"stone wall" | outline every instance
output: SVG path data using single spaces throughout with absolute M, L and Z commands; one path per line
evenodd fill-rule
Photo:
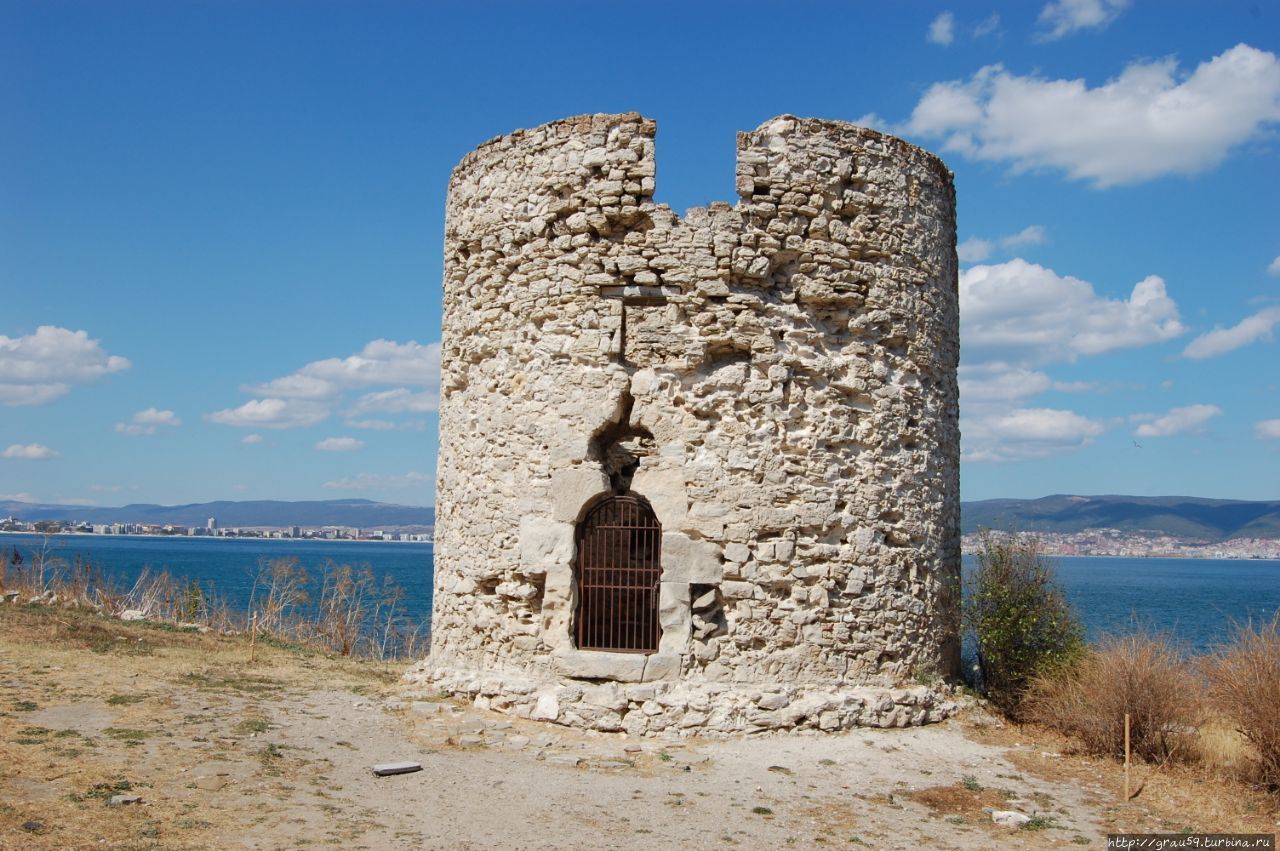
M 958 316 L 953 182 L 939 159 L 898 139 L 848 124 L 782 116 L 738 137 L 736 207 L 718 202 L 680 216 L 653 201 L 655 123 L 636 114 L 580 116 L 494 139 L 467 156 L 454 171 L 447 205 L 435 588 L 431 658 L 417 675 L 506 711 L 606 729 L 754 729 L 919 723 L 946 711 L 932 690 L 901 686 L 954 668 L 959 549 L 957 388 Z M 648 655 L 577 650 L 573 643 L 575 526 L 596 497 L 626 488 L 650 502 L 663 528 L 659 652 Z

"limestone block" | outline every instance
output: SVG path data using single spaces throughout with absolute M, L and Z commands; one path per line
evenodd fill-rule
M 691 628 L 690 585 L 685 582 L 665 582 L 660 582 L 659 605 L 659 620 L 661 631 L 659 647 L 662 652 L 679 654 L 687 649 Z
M 596 651 L 568 650 L 556 653 L 554 657 L 559 672 L 564 675 L 584 679 L 610 680 L 620 682 L 640 682 L 645 669 L 646 656 L 638 653 L 619 653 Z
M 574 528 L 572 524 L 532 515 L 526 515 L 520 519 L 519 536 L 520 562 L 524 573 L 534 575 L 545 572 L 551 566 L 569 564 L 574 556 Z
M 583 701 L 587 704 L 617 711 L 626 710 L 628 703 L 628 698 L 616 684 L 610 683 L 594 685 L 585 688 L 583 694 Z
M 576 523 L 580 514 L 591 498 L 607 492 L 609 485 L 608 476 L 597 466 L 579 465 L 562 469 L 557 469 L 552 472 L 550 489 L 551 505 L 551 516 L 553 520 L 568 523 Z
M 790 704 L 790 698 L 783 694 L 772 693 L 761 695 L 755 702 L 763 710 L 770 711 L 784 708 Z
M 710 542 L 691 538 L 681 532 L 664 532 L 662 538 L 662 579 L 664 583 L 679 582 L 698 584 L 717 584 L 722 581 L 724 573 L 719 547 Z
M 646 664 L 643 670 L 643 682 L 649 682 L 674 679 L 679 674 L 682 660 L 680 655 L 673 653 L 660 653 L 646 657 Z
M 572 649 L 571 621 L 576 603 L 575 594 L 575 587 L 572 571 L 566 566 L 558 566 L 547 571 L 543 590 L 542 613 L 542 639 L 553 651 Z
M 537 701 L 535 708 L 530 716 L 531 720 L 540 720 L 555 721 L 559 715 L 560 711 L 559 701 L 554 693 L 547 692 L 539 695 Z
M 689 500 L 685 480 L 685 474 L 681 469 L 647 466 L 643 462 L 640 468 L 633 477 L 632 490 L 648 500 L 663 528 L 667 530 L 675 530 L 683 528 L 687 517 Z

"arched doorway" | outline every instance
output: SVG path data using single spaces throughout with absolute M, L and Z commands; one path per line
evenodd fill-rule
M 579 649 L 622 652 L 653 653 L 657 651 L 660 632 L 658 613 L 660 572 L 661 526 L 648 502 L 634 495 L 612 495 L 602 499 L 592 507 L 578 526 L 576 538 L 576 559 L 577 603 L 575 625 L 576 644 Z

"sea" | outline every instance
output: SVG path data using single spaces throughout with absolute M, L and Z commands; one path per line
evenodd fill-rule
M 246 610 L 254 590 L 255 579 L 265 566 L 276 559 L 295 559 L 314 581 L 319 579 L 327 565 L 347 565 L 358 571 L 368 566 L 379 583 L 389 577 L 403 592 L 400 614 L 413 624 L 429 623 L 432 591 L 432 544 L 426 543 L 301 539 L 279 539 L 65 534 L 53 536 L 0 534 L 0 557 L 16 548 L 28 566 L 41 551 L 47 563 L 73 564 L 77 558 L 92 565 L 112 587 L 126 591 L 146 569 L 154 574 L 164 570 L 184 584 L 194 581 L 223 600 L 233 609 Z M 312 599 L 318 597 L 313 586 Z
M 1280 610 L 1280 561 L 1089 557 L 1053 557 L 1056 579 L 1082 620 L 1091 641 L 1105 634 L 1126 633 L 1142 627 L 1167 634 L 1191 652 L 1209 652 L 1229 638 L 1234 624 L 1268 620 Z M 35 551 L 46 549 L 46 557 L 72 563 L 77 557 L 98 567 L 107 580 L 127 588 L 145 568 L 211 587 L 233 607 L 246 607 L 258 569 L 273 559 L 294 558 L 314 577 L 328 564 L 369 567 L 380 580 L 387 576 L 404 591 L 403 614 L 416 624 L 429 622 L 432 590 L 433 545 L 424 543 L 182 537 L 58 535 L 50 536 L 0 534 L 0 554 L 15 548 L 28 560 Z M 972 568 L 972 556 L 964 556 L 966 568 Z

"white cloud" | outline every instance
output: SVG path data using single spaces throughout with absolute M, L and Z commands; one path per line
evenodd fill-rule
M 325 399 L 334 395 L 340 389 L 334 383 L 325 379 L 299 373 L 295 373 L 262 384 L 254 385 L 242 385 L 241 389 L 247 393 L 264 396 L 280 398 Z
M 1091 89 L 1084 80 L 1049 79 L 1012 74 L 1000 65 L 985 66 L 969 79 L 936 83 L 925 92 L 901 132 L 944 140 L 943 148 L 975 159 L 1008 163 L 1014 173 L 1037 169 L 1061 170 L 1073 179 L 1089 181 L 1098 188 L 1138 183 L 1172 174 L 1196 174 L 1218 165 L 1232 148 L 1262 134 L 1267 126 L 1280 120 L 1280 63 L 1275 54 L 1240 44 L 1199 65 L 1189 76 L 1181 72 L 1175 58 L 1130 64 L 1117 78 Z
M 1272 330 L 1280 321 L 1280 308 L 1268 308 L 1246 318 L 1234 326 L 1227 328 L 1217 327 L 1193 340 L 1183 351 L 1184 357 L 1195 359 L 1204 359 L 1224 354 L 1259 340 L 1271 340 Z
M 216 423 L 237 427 L 278 429 L 309 426 L 321 422 L 329 416 L 329 408 L 321 403 L 308 400 L 288 400 L 276 398 L 252 400 L 236 408 L 222 410 L 206 415 L 207 419 Z
M 951 44 L 954 40 L 954 27 L 955 21 L 953 13 L 949 11 L 944 11 L 933 20 L 928 29 L 927 40 L 931 43 L 946 46 Z
M 1030 460 L 1076 450 L 1089 444 L 1107 428 L 1104 424 L 1070 411 L 1045 408 L 1019 409 L 966 419 L 961 425 L 965 446 L 962 458 L 967 461 L 1002 462 Z
M 347 420 L 345 424 L 350 427 L 373 430 L 386 431 L 397 429 L 397 424 L 388 420 L 374 419 L 365 419 L 363 420 Z
M 853 124 L 883 132 L 893 132 L 893 126 L 886 120 L 874 112 L 870 112 L 863 115 L 852 122 Z
M 440 344 L 401 343 L 379 339 L 369 342 L 359 353 L 343 358 L 330 358 L 309 363 L 293 373 L 263 383 L 242 385 L 242 390 L 261 397 L 239 408 L 216 412 L 206 418 L 223 424 L 283 428 L 313 424 L 327 417 L 341 401 L 341 396 L 349 390 L 380 385 L 401 385 L 396 390 L 365 394 L 352 410 L 353 414 L 374 411 L 431 411 L 438 405 Z M 271 415 L 278 408 L 281 416 Z M 261 424 L 255 417 L 263 417 Z
M 45 460 L 59 457 L 59 453 L 48 447 L 38 443 L 25 444 L 13 444 L 6 448 L 2 454 L 2 458 L 11 459 L 34 460 Z
M 1135 432 L 1136 436 L 1146 438 L 1165 437 L 1188 432 L 1201 431 L 1208 420 L 1223 413 L 1217 405 L 1196 404 L 1189 406 L 1174 408 L 1167 413 L 1139 426 Z
M 373 418 L 360 420 L 347 420 L 346 425 L 350 427 L 379 431 L 402 430 L 422 431 L 427 424 L 420 420 L 412 420 L 400 422 L 394 422 L 387 420 Z
M 376 412 L 396 413 L 401 412 L 413 412 L 424 413 L 438 410 L 439 401 L 438 392 L 431 390 L 416 393 L 406 388 L 397 388 L 391 390 L 374 392 L 363 395 L 352 407 L 348 413 L 353 416 Z
M 252 432 L 241 439 L 241 443 L 252 445 L 261 444 L 265 439 L 260 435 Z
M 1030 225 L 1015 234 L 1005 236 L 1000 239 L 1001 247 L 1008 250 L 1030 245 L 1039 245 L 1047 242 L 1047 231 L 1042 225 Z
M 993 13 L 991 16 L 975 25 L 973 29 L 973 36 L 976 38 L 981 38 L 996 32 L 999 28 L 1001 21 L 1000 13 Z
M 0 383 L 0 404 L 11 406 L 30 405 L 40 405 L 54 400 L 66 394 L 71 389 L 69 384 L 63 383 L 37 384 L 26 384 Z
M 440 362 L 440 343 L 423 344 L 412 341 L 402 344 L 378 338 L 367 344 L 360 353 L 344 358 L 332 358 L 309 363 L 294 374 L 271 384 L 304 378 L 326 382 L 339 387 L 356 387 L 382 384 L 438 387 Z M 298 392 L 317 393 L 322 386 L 298 381 Z
M 170 410 L 160 410 L 153 407 L 135 413 L 128 422 L 119 422 L 115 424 L 115 431 L 134 436 L 154 434 L 158 426 L 166 426 L 175 427 L 181 424 L 181 420 Z
M 1136 284 L 1127 300 L 1115 300 L 1098 296 L 1089 283 L 1016 258 L 1003 264 L 974 266 L 960 274 L 960 296 L 962 336 L 966 360 L 974 362 L 1002 361 L 1014 366 L 1073 360 L 1080 355 L 1094 355 L 1117 349 L 1143 346 L 1171 339 L 1184 332 L 1175 302 L 1167 295 L 1163 279 L 1152 275 Z
M 1269 439 L 1280 440 L 1280 419 L 1270 419 L 1257 422 L 1255 425 L 1255 436 L 1259 439 Z
M 1274 277 L 1280 277 L 1280 256 L 1278 256 L 1267 266 L 1267 274 Z
M 990 256 L 995 247 L 992 242 L 975 237 L 970 237 L 957 246 L 957 256 L 960 261 L 966 263 L 975 263 L 984 261 Z
M 0 403 L 11 406 L 44 404 L 65 395 L 73 384 L 90 383 L 108 374 L 128 369 L 131 365 L 126 358 L 107 354 L 97 340 L 90 339 L 86 331 L 72 331 L 58 326 L 39 326 L 34 334 L 15 338 L 0 335 Z
M 176 426 L 181 424 L 181 421 L 172 410 L 160 410 L 153 407 L 138 412 L 132 417 L 133 421 L 138 423 L 159 425 Z
M 18 492 L 20 493 L 0 494 L 0 500 L 4 500 L 29 503 L 37 503 L 40 501 L 33 495 L 26 492 Z
M 977 237 L 970 237 L 956 247 L 958 258 L 961 262 L 970 263 L 982 262 L 990 257 L 998 245 L 1002 250 L 1011 251 L 1023 246 L 1038 245 L 1047 241 L 1047 232 L 1042 225 L 1030 225 L 1017 233 L 1003 236 L 994 241 Z
M 1067 410 L 1027 406 L 1028 399 L 1051 390 L 1064 393 L 1103 392 L 1121 387 L 1110 382 L 1057 381 L 1040 368 L 1048 364 L 1073 362 L 1079 358 L 1166 341 L 1184 332 L 1176 306 L 1159 277 L 1151 276 L 1135 285 L 1126 299 L 1112 299 L 1097 294 L 1089 283 L 1016 258 L 1002 264 L 973 266 L 960 274 L 962 358 L 959 375 L 962 410 L 962 460 L 971 461 L 1018 462 L 1078 450 L 1102 433 L 1109 425 Z M 1043 229 L 1033 226 L 1002 240 L 1025 244 L 1043 238 Z
M 999 364 L 994 366 L 982 367 L 961 366 L 959 373 L 959 384 L 962 403 L 966 405 L 979 402 L 1010 401 L 1037 395 L 1054 387 L 1052 380 L 1042 372 L 1024 369 L 1008 368 Z
M 1054 0 L 1044 6 L 1037 21 L 1042 28 L 1037 40 L 1048 41 L 1056 40 L 1082 29 L 1099 29 L 1104 27 L 1116 18 L 1129 4 L 1129 0 Z
M 361 491 L 365 490 L 387 488 L 402 488 L 434 483 L 434 477 L 417 472 L 409 472 L 401 475 L 363 473 L 324 483 L 323 487 L 328 489 Z
M 315 449 L 323 451 L 334 451 L 334 452 L 359 450 L 365 446 L 364 442 L 358 439 L 344 436 L 345 437 L 334 437 L 323 439 L 315 444 Z

